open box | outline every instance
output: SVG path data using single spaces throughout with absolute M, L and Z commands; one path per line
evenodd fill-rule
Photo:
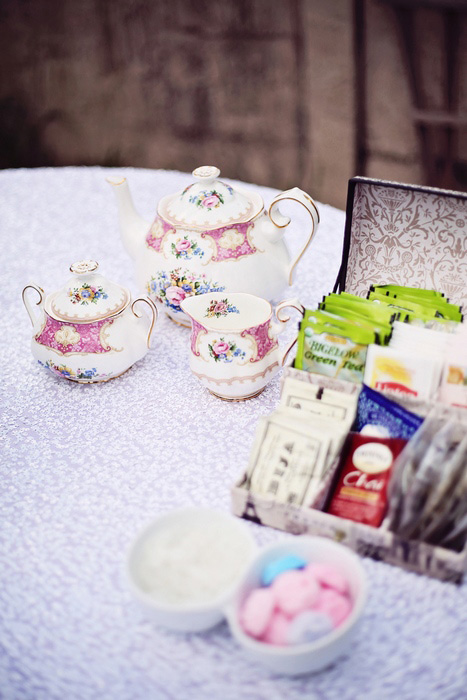
M 365 296 L 371 284 L 392 284 L 435 289 L 442 292 L 454 303 L 467 306 L 467 194 L 356 177 L 349 182 L 343 255 L 335 289 Z M 362 556 L 367 556 L 445 581 L 461 583 L 467 567 L 467 546 L 461 553 L 417 541 L 405 540 L 382 527 L 376 528 L 328 514 L 317 509 L 283 504 L 253 494 L 245 487 L 246 479 L 244 474 L 232 489 L 232 511 L 238 516 L 296 534 L 305 533 L 330 537 L 348 546 Z M 284 369 L 283 378 L 290 377 L 351 393 L 360 390 L 358 385 L 305 372 L 289 366 Z M 403 400 L 405 407 L 420 415 L 426 415 L 432 405 L 426 402 Z M 467 422 L 467 410 L 445 408 L 445 414 L 464 415 Z

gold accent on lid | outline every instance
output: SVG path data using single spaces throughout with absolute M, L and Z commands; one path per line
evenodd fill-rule
M 73 263 L 70 267 L 70 271 L 76 274 L 83 274 L 93 272 L 98 269 L 99 266 L 97 262 L 93 260 L 83 260 Z

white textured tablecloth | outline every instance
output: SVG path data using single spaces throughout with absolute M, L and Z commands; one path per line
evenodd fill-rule
M 1 258 L 2 424 L 0 555 L 0 698 L 36 700 L 161 700 L 240 700 L 318 698 L 386 700 L 467 698 L 467 584 L 459 588 L 368 560 L 363 561 L 370 580 L 370 597 L 360 632 L 350 655 L 328 670 L 312 676 L 293 679 L 277 676 L 250 661 L 230 636 L 226 623 L 204 634 L 181 634 L 160 629 L 148 620 L 128 591 L 124 570 L 125 551 L 137 531 L 156 514 L 191 504 L 230 510 L 229 488 L 246 465 L 258 416 L 271 411 L 279 399 L 278 377 L 258 399 L 230 405 L 209 395 L 191 375 L 188 366 L 188 331 L 173 324 L 161 313 L 150 354 L 122 377 L 106 384 L 79 385 L 57 378 L 37 365 L 30 352 L 31 325 L 20 299 L 23 285 L 33 281 L 50 293 L 67 281 L 69 264 L 84 257 L 99 260 L 102 274 L 136 292 L 132 265 L 119 240 L 115 200 L 103 177 L 117 173 L 97 167 L 6 171 L 0 173 Z M 321 204 L 322 225 L 298 272 L 292 293 L 310 306 L 332 287 L 340 261 L 345 213 Z M 170 171 L 118 170 L 128 177 L 139 211 L 150 220 L 160 197 L 188 185 L 192 176 Z M 288 535 L 248 523 L 259 545 Z M 258 187 L 268 204 L 276 192 Z

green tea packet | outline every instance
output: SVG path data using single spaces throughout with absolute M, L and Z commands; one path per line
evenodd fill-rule
M 332 293 L 324 297 L 319 306 L 329 304 L 339 304 L 343 311 L 347 309 L 354 310 L 379 323 L 386 324 L 391 324 L 394 320 L 398 318 L 398 314 L 397 310 L 391 308 L 387 305 L 375 304 L 368 300 L 357 296 L 343 292 L 339 294 Z
M 369 290 L 391 296 L 402 296 L 407 294 L 410 296 L 422 298 L 432 298 L 434 297 L 444 299 L 444 293 L 433 290 L 390 284 L 384 285 L 371 285 Z
M 295 368 L 356 383 L 361 383 L 363 379 L 368 345 L 375 342 L 376 337 L 374 332 L 345 320 L 335 320 L 331 323 L 310 320 L 302 322 L 298 336 Z
M 319 309 L 349 320 L 363 327 L 374 331 L 376 335 L 376 342 L 381 345 L 388 345 L 392 332 L 392 325 L 388 322 L 378 322 L 368 316 L 363 309 L 360 309 L 355 305 L 349 307 L 341 304 L 338 299 L 337 300 L 324 301 L 319 304 Z
M 391 297 L 375 292 L 369 292 L 368 299 L 381 305 L 387 305 L 389 308 L 397 310 L 399 314 L 399 320 L 409 322 L 415 319 L 426 321 L 436 318 L 436 313 L 437 309 L 426 306 L 421 303 L 415 302 L 400 298 Z
M 463 317 L 460 311 L 460 307 L 456 305 L 448 303 L 444 298 L 434 297 L 429 298 L 425 297 L 414 297 L 409 295 L 391 296 L 386 295 L 375 292 L 370 292 L 368 298 L 371 300 L 376 300 L 387 303 L 391 299 L 390 303 L 405 309 L 413 313 L 419 318 L 424 317 L 425 321 L 431 318 L 441 318 L 461 322 Z

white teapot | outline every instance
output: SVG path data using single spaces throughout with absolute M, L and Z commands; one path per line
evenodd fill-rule
M 132 301 L 129 290 L 109 281 L 97 272 L 98 264 L 91 260 L 76 262 L 70 268 L 73 276 L 64 287 L 46 297 L 42 288 L 30 283 L 23 290 L 23 300 L 33 326 L 32 351 L 34 358 L 43 366 L 56 375 L 81 383 L 106 381 L 122 374 L 147 353 L 154 324 L 157 318 L 157 309 L 153 301 L 146 297 L 140 297 Z M 150 307 L 151 319 L 135 309 L 135 305 L 143 301 Z M 40 309 L 35 311 L 28 296 L 28 289 L 33 289 L 40 296 L 36 304 Z
M 163 197 L 158 204 L 156 217 L 152 225 L 144 221 L 134 210 L 126 178 L 107 178 L 117 196 L 122 236 L 126 249 L 135 261 L 138 284 L 154 300 L 163 304 L 169 316 L 183 325 L 191 325 L 180 305 L 183 300 L 194 295 L 217 292 L 245 292 L 276 302 L 291 283 L 294 269 L 316 233 L 319 221 L 318 209 L 310 196 L 298 188 L 290 189 L 276 196 L 266 213 L 261 195 L 234 188 L 218 179 L 220 169 L 210 166 L 202 166 L 193 171 L 195 181 L 181 192 Z M 291 220 L 279 212 L 278 205 L 282 200 L 292 200 L 303 205 L 311 216 L 311 230 L 305 243 L 292 261 L 282 234 Z

